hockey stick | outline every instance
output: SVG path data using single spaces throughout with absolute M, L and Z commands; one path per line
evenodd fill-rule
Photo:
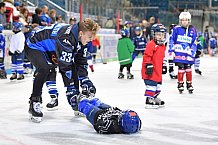
M 98 52 L 102 63 L 105 64 L 107 64 L 106 60 L 105 62 L 101 54 L 101 52 Z

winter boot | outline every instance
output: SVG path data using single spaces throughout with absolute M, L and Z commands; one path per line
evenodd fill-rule
M 121 71 L 118 75 L 118 79 L 123 79 L 124 77 L 124 75 Z
M 51 102 L 49 102 L 46 106 L 48 111 L 53 111 L 58 109 L 58 96 L 56 95 L 51 95 Z

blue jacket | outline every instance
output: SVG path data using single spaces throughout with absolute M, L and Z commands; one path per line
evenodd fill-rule
M 188 29 L 181 26 L 175 26 L 172 33 L 172 38 L 171 38 L 169 43 L 170 43 L 169 48 L 171 51 L 175 53 L 174 63 L 175 62 L 176 62 L 188 64 L 193 64 L 194 62 L 195 55 L 197 48 L 197 43 L 196 39 L 197 35 L 196 29 L 192 26 L 188 26 L 190 27 Z

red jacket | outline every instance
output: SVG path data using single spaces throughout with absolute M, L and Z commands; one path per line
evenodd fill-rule
M 99 42 L 98 38 L 94 38 L 96 39 L 92 40 L 92 45 L 96 47 L 96 46 L 100 46 L 100 42 Z
M 155 81 L 156 82 L 161 82 L 162 80 L 162 68 L 164 56 L 165 50 L 166 49 L 165 45 L 155 45 L 157 44 L 153 41 L 155 40 L 150 40 L 152 41 L 148 42 L 143 56 L 142 68 L 141 71 L 142 75 L 142 79 L 146 79 Z M 153 71 L 152 75 L 148 76 L 146 73 L 146 67 L 145 69 L 146 64 L 152 64 L 153 66 Z

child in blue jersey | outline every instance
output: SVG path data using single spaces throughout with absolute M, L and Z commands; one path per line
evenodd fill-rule
M 197 34 L 196 30 L 191 24 L 191 14 L 188 12 L 181 12 L 179 16 L 179 20 L 180 26 L 178 26 L 174 27 L 172 35 L 172 39 L 170 39 L 170 50 L 171 48 L 175 55 L 174 60 L 174 61 L 178 67 L 178 89 L 181 94 L 184 90 L 184 85 L 183 87 L 184 81 L 183 79 L 185 74 L 186 74 L 186 86 L 190 94 L 194 89 L 192 85 L 192 71 L 191 67 L 194 63 L 196 51 L 197 49 L 196 44 L 196 40 Z
M 216 53 L 217 41 L 215 36 L 213 32 L 211 35 L 212 36 L 209 40 L 209 44 L 210 50 L 209 54 L 212 56 L 214 56 Z
M 78 110 L 84 114 L 89 122 L 91 123 L 96 131 L 97 132 L 101 134 L 122 134 L 120 133 L 126 134 L 137 133 L 141 128 L 141 121 L 138 115 L 135 111 L 129 110 L 120 110 L 120 109 L 116 107 L 112 107 L 109 105 L 102 102 L 97 98 L 88 99 L 86 98 L 82 98 L 78 105 Z
M 135 33 L 137 35 L 133 38 L 133 42 L 135 47 L 134 51 L 132 55 L 132 61 L 134 61 L 135 57 L 136 57 L 141 53 L 143 56 L 144 52 L 144 51 L 146 47 L 146 43 L 147 43 L 146 39 L 143 35 L 141 27 L 136 27 L 135 29 Z
M 5 38 L 3 34 L 2 33 L 3 29 L 3 25 L 1 23 L 0 25 L 0 79 L 6 79 L 7 78 L 7 74 L 5 70 L 4 60 L 5 56 Z
M 13 31 L 14 33 L 11 38 L 10 43 L 9 52 L 10 50 L 9 55 L 11 55 L 12 66 L 11 67 L 12 77 L 11 75 L 10 80 L 16 80 L 14 79 L 20 80 L 24 79 L 24 70 L 23 66 L 24 58 L 24 49 L 25 37 L 22 31 L 21 32 L 22 26 L 23 25 L 19 22 L 14 22 L 13 25 Z

